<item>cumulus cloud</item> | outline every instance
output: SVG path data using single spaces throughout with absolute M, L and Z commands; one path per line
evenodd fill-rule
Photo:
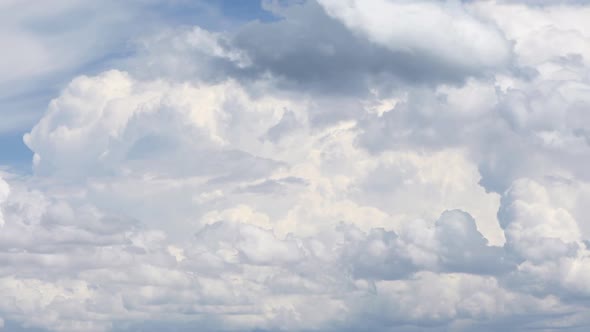
M 5 295 L 1 308 L 10 318 L 59 331 L 91 330 L 102 331 L 117 327 L 119 323 L 145 319 L 154 314 L 160 319 L 198 320 L 202 316 L 224 320 L 227 329 L 277 328 L 302 329 L 323 326 L 327 329 L 364 324 L 367 315 L 378 315 L 377 329 L 392 324 L 440 325 L 461 317 L 478 321 L 483 317 L 508 314 L 495 309 L 509 305 L 529 305 L 541 312 L 545 311 L 549 298 L 542 300 L 503 290 L 495 279 L 485 275 L 503 273 L 505 267 L 489 265 L 503 256 L 501 247 L 489 247 L 469 215 L 460 211 L 446 211 L 431 229 L 425 221 L 407 225 L 398 234 L 378 227 L 365 232 L 353 225 L 341 223 L 310 236 L 279 236 L 271 229 L 263 228 L 247 221 L 217 221 L 202 227 L 191 242 L 182 245 L 172 244 L 163 232 L 143 228 L 131 221 L 111 220 L 90 206 L 75 206 L 15 184 L 11 195 L 3 205 L 7 221 L 2 234 L 2 274 L 0 285 Z M 429 305 L 421 298 L 444 291 L 454 307 Z M 487 303 L 473 307 L 470 303 L 488 295 Z M 416 288 L 426 293 L 416 297 Z M 477 267 L 479 261 L 486 262 L 486 266 Z
M 504 66 L 508 61 L 510 54 L 510 46 L 499 30 L 473 16 L 461 6 L 453 2 L 419 1 L 390 1 L 386 0 L 352 1 L 347 2 L 327 0 L 318 1 L 330 15 L 341 21 L 350 29 L 363 35 L 373 42 L 382 45 L 395 52 L 406 52 L 413 56 L 424 56 L 444 63 L 451 67 L 465 67 L 469 70 L 480 70 L 490 67 Z
M 222 32 L 198 27 L 171 28 L 133 41 L 136 52 L 107 71 L 74 77 L 50 103 L 44 115 L 23 138 L 33 155 L 31 174 L 0 172 L 0 325 L 55 331 L 191 331 L 197 328 L 219 331 L 466 331 L 588 329 L 590 260 L 590 224 L 586 223 L 590 198 L 588 97 L 587 6 L 540 6 L 502 1 L 311 1 L 263 3 L 278 19 L 269 22 L 253 21 Z
M 497 70 L 507 70 L 512 60 L 511 44 L 493 24 L 459 5 L 425 1 L 417 3 L 380 1 L 351 3 L 304 1 L 284 4 L 279 1 L 264 1 L 264 6 L 278 18 L 272 22 L 251 22 L 235 30 L 223 33 L 212 33 L 196 28 L 165 32 L 142 40 L 139 58 L 129 65 L 141 76 L 173 76 L 177 78 L 197 80 L 218 80 L 228 76 L 249 82 L 263 78 L 272 80 L 273 85 L 292 90 L 306 91 L 319 100 L 328 95 L 338 95 L 341 99 L 349 95 L 365 96 L 374 90 L 386 90 L 403 85 L 430 85 L 440 83 L 460 84 L 470 76 L 483 77 Z M 349 116 L 356 106 L 346 106 L 355 100 L 349 99 L 341 103 L 339 112 L 331 110 L 315 110 L 327 113 L 330 119 Z M 389 16 L 401 11 L 398 20 L 388 20 Z
M 155 81 L 151 82 L 136 81 L 124 72 L 111 71 L 94 78 L 81 77 L 73 81 L 61 97 L 52 101 L 48 113 L 23 140 L 35 152 L 34 161 L 35 171 L 41 174 L 58 175 L 69 177 L 126 172 L 147 167 L 146 171 L 170 175 L 185 175 L 216 174 L 221 177 L 239 173 L 246 177 L 249 172 L 257 173 L 256 168 L 247 168 L 242 172 L 222 169 L 231 165 L 216 161 L 236 159 L 241 161 L 232 165 L 236 166 L 254 163 L 257 158 L 247 153 L 249 145 L 258 144 L 256 137 L 264 134 L 263 125 L 274 122 L 283 107 L 289 107 L 290 103 L 263 97 L 252 102 L 241 87 L 229 81 L 218 85 L 195 86 Z M 155 154 L 183 155 L 187 156 L 204 151 L 219 154 L 218 158 L 193 158 L 199 165 L 191 164 L 188 159 L 182 164 L 175 163 L 173 158 L 161 161 L 161 165 L 140 162 Z M 272 168 L 272 162 L 259 159 L 261 169 Z M 253 136 L 246 141 L 239 140 L 245 130 Z M 238 150 L 241 144 L 244 150 Z

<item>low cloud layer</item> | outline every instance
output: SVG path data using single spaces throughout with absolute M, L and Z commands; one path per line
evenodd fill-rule
M 262 4 L 277 19 L 247 22 L 227 30 L 212 31 L 200 26 L 172 28 L 130 40 L 135 52 L 106 71 L 74 77 L 49 104 L 44 114 L 22 139 L 33 153 L 32 174 L 5 170 L 0 173 L 0 328 L 36 331 L 279 331 L 521 331 L 525 329 L 587 331 L 590 311 L 590 224 L 586 221 L 590 204 L 590 120 L 587 114 L 590 64 L 589 6 L 572 2 L 533 4 L 522 1 L 308 1 L 298 2 L 266 1 Z

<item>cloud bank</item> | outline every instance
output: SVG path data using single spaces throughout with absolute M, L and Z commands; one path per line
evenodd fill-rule
M 3 170 L 0 178 L 0 327 L 29 331 L 349 331 L 520 331 L 528 329 L 586 331 L 590 323 L 590 225 L 587 221 L 590 203 L 590 120 L 588 111 L 590 84 L 590 6 L 573 2 L 533 4 L 523 1 L 308 1 L 299 2 L 266 1 L 262 4 L 277 19 L 250 22 L 219 32 L 197 26 L 169 28 L 131 40 L 135 52 L 106 71 L 75 77 L 54 98 L 23 140 L 34 154 L 30 176 Z

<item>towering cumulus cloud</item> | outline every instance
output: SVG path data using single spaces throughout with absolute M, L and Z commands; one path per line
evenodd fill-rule
M 590 5 L 580 1 L 504 1 L 308 0 L 304 1 L 262 1 L 265 19 L 228 18 L 221 27 L 196 20 L 195 26 L 155 24 L 148 34 L 133 34 L 125 44 L 133 50 L 106 62 L 104 70 L 91 66 L 64 84 L 22 139 L 32 153 L 31 170 L 0 167 L 0 328 L 9 331 L 77 332 L 192 331 L 587 331 L 590 327 L 590 89 Z M 156 2 L 138 12 L 171 10 L 174 5 Z M 208 1 L 192 10 L 213 10 Z

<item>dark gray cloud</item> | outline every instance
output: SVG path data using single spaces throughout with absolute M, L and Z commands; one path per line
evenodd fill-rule
M 272 73 L 282 86 L 315 93 L 354 94 L 366 94 L 368 89 L 374 86 L 393 85 L 403 83 L 433 85 L 443 82 L 461 83 L 466 76 L 482 73 L 458 66 L 449 65 L 442 60 L 427 54 L 399 52 L 394 52 L 357 35 L 342 23 L 326 14 L 323 8 L 314 1 L 307 1 L 303 4 L 290 6 L 277 13 L 284 17 L 277 22 L 265 23 L 250 23 L 238 30 L 231 40 L 234 47 L 241 49 L 252 60 L 252 66 L 247 69 L 257 74 Z
M 400 50 L 395 50 L 370 40 L 350 29 L 341 21 L 327 14 L 324 8 L 314 0 L 294 4 L 284 5 L 273 3 L 267 7 L 279 18 L 275 21 L 265 22 L 250 22 L 223 36 L 219 41 L 218 47 L 229 54 L 234 52 L 248 59 L 247 63 L 238 63 L 218 53 L 202 55 L 208 51 L 192 45 L 191 34 L 151 39 L 150 52 L 157 51 L 154 55 L 144 54 L 150 59 L 156 74 L 162 74 L 162 69 L 171 74 L 189 79 L 194 78 L 215 80 L 227 75 L 248 81 L 271 75 L 278 86 L 284 89 L 302 91 L 316 95 L 349 95 L 364 96 L 372 89 L 388 89 L 405 84 L 433 86 L 441 83 L 462 84 L 467 77 L 488 75 L 497 68 L 472 66 L 450 61 L 433 51 L 417 49 L 409 51 L 403 49 L 405 45 L 400 45 Z M 153 66 L 156 55 L 165 66 Z M 194 60 L 197 56 L 198 62 L 205 61 L 202 66 L 195 67 Z M 175 57 L 173 63 L 164 61 L 171 56 Z M 426 50 L 429 41 L 422 41 Z

